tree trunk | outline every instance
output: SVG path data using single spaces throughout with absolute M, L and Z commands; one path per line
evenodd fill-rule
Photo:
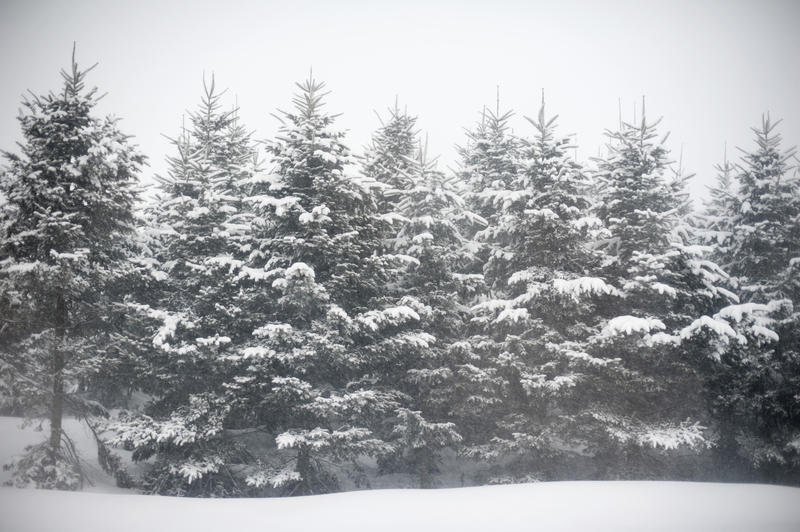
M 422 447 L 414 450 L 417 464 L 418 479 L 419 483 L 419 488 L 427 489 L 432 487 L 432 482 L 431 475 L 433 468 L 433 458 L 431 450 L 427 447 Z
M 59 452 L 61 443 L 63 406 L 63 373 L 65 362 L 62 347 L 66 327 L 67 313 L 63 293 L 59 292 L 56 298 L 54 321 L 55 337 L 51 355 L 53 376 L 52 383 L 52 399 L 50 417 L 50 437 L 49 441 L 50 449 L 54 456 Z
M 314 492 L 313 486 L 312 471 L 310 452 L 306 446 L 302 446 L 298 451 L 297 464 L 297 471 L 301 477 L 300 494 L 304 495 L 313 494 Z

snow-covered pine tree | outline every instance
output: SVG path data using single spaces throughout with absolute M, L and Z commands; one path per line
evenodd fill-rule
M 389 244 L 393 251 L 413 259 L 401 281 L 399 289 L 403 294 L 414 297 L 424 305 L 427 311 L 421 314 L 421 330 L 437 339 L 428 349 L 409 353 L 405 363 L 406 374 L 393 376 L 402 390 L 411 397 L 410 409 L 404 408 L 399 411 L 399 424 L 392 430 L 399 439 L 397 460 L 411 466 L 417 474 L 420 487 L 431 487 L 440 449 L 455 446 L 462 439 L 452 421 L 457 392 L 455 375 L 458 365 L 465 363 L 458 355 L 462 351 L 452 347 L 455 342 L 464 338 L 468 306 L 464 305 L 473 295 L 476 284 L 482 284 L 482 276 L 458 273 L 474 260 L 467 248 L 467 240 L 459 233 L 459 222 L 465 218 L 465 204 L 452 181 L 436 168 L 436 161 L 427 159 L 427 148 L 420 145 L 416 157 L 408 160 L 402 188 L 397 189 L 397 213 L 403 218 L 398 231 Z
M 467 130 L 467 146 L 458 149 L 461 159 L 460 177 L 467 183 L 471 192 L 468 196 L 469 207 L 476 213 L 487 219 L 495 212 L 494 193 L 506 191 L 515 179 L 519 169 L 519 140 L 510 132 L 509 121 L 513 114 L 511 110 L 500 115 L 499 107 L 496 112 L 484 107 L 481 118 L 473 130 Z
M 373 135 L 372 140 L 362 159 L 362 172 L 365 177 L 372 178 L 386 187 L 381 191 L 378 203 L 379 211 L 384 214 L 394 212 L 398 199 L 397 191 L 408 189 L 412 185 L 408 177 L 410 165 L 413 159 L 418 142 L 418 133 L 416 127 L 417 117 L 411 116 L 405 110 L 401 111 L 396 100 L 394 107 L 389 109 L 389 117 Z
M 62 91 L 24 100 L 20 121 L 24 140 L 21 154 L 5 153 L 9 164 L 0 177 L 0 193 L 7 201 L 0 209 L 0 298 L 12 313 L 4 315 L 0 335 L 3 382 L 29 415 L 49 415 L 50 435 L 47 443 L 31 448 L 27 454 L 13 464 L 16 484 L 52 488 L 75 489 L 80 483 L 74 449 L 61 430 L 64 410 L 85 415 L 87 406 L 74 392 L 77 384 L 96 365 L 109 333 L 109 317 L 113 314 L 106 286 L 122 254 L 122 244 L 133 227 L 133 206 L 136 199 L 137 175 L 145 159 L 119 129 L 116 117 L 99 118 L 91 114 L 98 99 L 95 89 L 85 89 L 85 77 L 90 70 L 79 69 L 73 48 L 71 67 L 61 73 L 65 83 Z
M 296 113 L 285 113 L 278 139 L 271 147 L 276 173 L 281 179 L 271 185 L 271 193 L 265 196 L 263 205 L 272 215 L 269 233 L 276 235 L 267 241 L 268 249 L 261 255 L 270 268 L 287 267 L 296 262 L 304 262 L 314 269 L 316 279 L 327 286 L 335 300 L 344 302 L 348 309 L 358 308 L 383 292 L 381 272 L 385 269 L 383 257 L 372 257 L 381 235 L 379 220 L 375 215 L 375 203 L 370 180 L 345 176 L 345 169 L 352 165 L 350 150 L 343 142 L 344 133 L 332 128 L 336 117 L 323 112 L 324 84 L 309 80 L 299 85 L 301 93 L 293 98 Z M 290 209 L 300 210 L 302 216 L 284 216 Z
M 168 158 L 168 176 L 161 180 L 161 196 L 156 207 L 156 226 L 161 232 L 160 241 L 154 250 L 157 272 L 151 275 L 161 278 L 160 299 L 154 311 L 165 315 L 159 320 L 163 334 L 155 336 L 156 358 L 165 363 L 154 363 L 159 400 L 167 410 L 185 402 L 188 394 L 194 391 L 206 391 L 205 382 L 185 377 L 193 373 L 202 378 L 219 357 L 219 350 L 239 336 L 249 336 L 252 329 L 248 322 L 249 316 L 238 306 L 241 302 L 239 270 L 253 245 L 250 234 L 251 213 L 245 198 L 249 184 L 258 169 L 255 149 L 250 138 L 238 123 L 237 110 L 222 110 L 222 92 L 217 91 L 213 78 L 205 88 L 198 110 L 190 114 L 190 128 L 173 141 L 177 154 Z
M 563 468 L 571 450 L 587 446 L 587 434 L 580 432 L 581 414 L 590 406 L 595 368 L 617 363 L 609 358 L 587 355 L 589 338 L 597 328 L 597 308 L 618 292 L 596 273 L 598 260 L 588 244 L 601 224 L 590 212 L 587 177 L 573 157 L 570 137 L 560 138 L 555 135 L 555 118 L 546 118 L 543 104 L 536 120 L 529 120 L 536 130 L 533 140 L 522 140 L 519 173 L 504 191 L 494 193 L 493 203 L 496 213 L 479 236 L 493 250 L 484 268 L 487 285 L 491 287 L 490 297 L 473 307 L 473 321 L 478 333 L 469 340 L 477 357 L 466 376 L 485 375 L 478 381 L 482 388 L 489 379 L 494 382 L 495 395 L 491 410 L 489 433 L 474 441 L 471 453 L 487 459 L 502 459 L 511 477 L 500 471 L 500 479 L 517 480 L 532 476 L 552 478 L 567 474 Z
M 734 179 L 736 168 L 734 164 L 727 159 L 727 149 L 723 163 L 715 166 L 716 174 L 714 186 L 707 187 L 709 191 L 709 198 L 704 204 L 704 210 L 699 220 L 700 240 L 704 243 L 714 246 L 714 259 L 720 259 L 720 247 L 729 236 L 732 228 L 729 226 L 731 213 L 737 210 L 736 201 L 736 190 Z
M 800 388 L 800 240 L 800 169 L 790 167 L 795 149 L 781 150 L 781 136 L 775 131 L 779 122 L 764 116 L 759 128 L 753 128 L 757 147 L 752 151 L 746 151 L 736 176 L 738 189 L 732 199 L 723 205 L 728 216 L 721 217 L 726 229 L 726 236 L 717 249 L 719 259 L 735 280 L 743 304 L 724 310 L 742 324 L 738 327 L 755 340 L 745 345 L 732 345 L 724 352 L 711 389 L 719 412 L 722 443 L 720 453 L 731 467 L 742 461 L 769 480 L 800 483 L 800 403 L 797 392 Z
M 483 278 L 483 266 L 494 251 L 491 243 L 481 238 L 481 231 L 496 224 L 499 215 L 495 199 L 497 195 L 507 193 L 517 176 L 519 168 L 519 140 L 510 131 L 509 121 L 514 113 L 510 111 L 500 114 L 499 101 L 495 113 L 484 107 L 480 120 L 473 129 L 466 131 L 467 139 L 465 146 L 458 148 L 460 167 L 457 172 L 461 196 L 465 198 L 466 208 L 457 226 L 462 236 L 466 239 L 465 246 L 468 256 L 475 258 L 461 269 L 462 278 L 470 285 L 472 303 L 477 297 L 481 297 L 488 291 Z M 452 397 L 452 413 L 467 446 L 473 445 L 492 431 L 492 423 L 499 400 L 498 380 L 491 370 L 481 363 L 481 356 L 475 353 L 470 342 L 453 342 L 449 347 L 451 359 L 459 361 L 455 375 L 456 392 Z
M 619 476 L 662 475 L 670 472 L 658 463 L 667 457 L 645 454 L 646 448 L 667 450 L 683 446 L 700 449 L 710 444 L 701 422 L 708 421 L 708 408 L 702 396 L 703 365 L 719 356 L 715 345 L 739 339 L 730 325 L 730 316 L 715 313 L 722 307 L 737 300 L 724 286 L 727 275 L 707 257 L 707 248 L 686 243 L 683 216 L 688 210 L 683 184 L 686 178 L 672 171 L 664 141 L 657 138 L 657 122 L 648 124 L 643 110 L 640 124 L 622 123 L 618 132 L 609 132 L 608 157 L 599 160 L 595 176 L 599 183 L 600 196 L 596 211 L 611 234 L 600 241 L 607 256 L 601 271 L 620 297 L 598 309 L 604 327 L 590 339 L 592 357 L 618 359 L 598 381 L 597 392 L 587 413 L 587 426 L 596 431 L 597 442 L 592 448 L 599 466 L 612 465 L 607 473 Z M 657 459 L 648 466 L 647 459 Z
M 256 423 L 276 435 L 277 453 L 261 455 L 263 468 L 247 480 L 253 487 L 273 486 L 294 494 L 325 492 L 337 489 L 338 481 L 330 466 L 365 455 L 385 454 L 392 450 L 382 436 L 392 429 L 385 424 L 406 398 L 388 378 L 402 370 L 405 358 L 428 348 L 433 338 L 416 330 L 425 306 L 410 296 L 397 302 L 384 286 L 396 277 L 398 258 L 381 254 L 381 221 L 370 181 L 347 174 L 353 164 L 342 132 L 335 129 L 335 117 L 324 112 L 324 85 L 310 78 L 299 85 L 292 112 L 283 113 L 279 136 L 271 146 L 274 175 L 266 191 L 252 198 L 264 223 L 259 227 L 261 245 L 250 254 L 249 269 L 261 271 L 270 288 L 267 294 L 273 302 L 263 323 L 253 331 L 251 343 L 238 353 L 246 364 L 228 386 L 242 404 L 250 404 Z
M 766 300 L 786 297 L 792 291 L 783 284 L 792 278 L 785 274 L 790 262 L 798 253 L 799 238 L 795 222 L 800 206 L 800 200 L 797 196 L 798 184 L 794 170 L 788 165 L 795 153 L 795 149 L 781 151 L 781 137 L 775 130 L 780 121 L 772 122 L 768 117 L 764 117 L 760 128 L 753 128 L 756 138 L 756 151 L 745 152 L 741 171 L 737 174 L 738 189 L 735 202 L 729 205 L 732 216 L 730 223 L 733 228 L 724 264 L 729 273 L 744 280 L 741 287 L 745 300 Z
M 169 175 L 161 180 L 161 193 L 149 214 L 155 226 L 147 229 L 141 256 L 135 260 L 142 278 L 138 286 L 147 288 L 132 296 L 128 304 L 140 319 L 129 321 L 130 336 L 145 334 L 153 340 L 139 362 L 138 386 L 154 397 L 145 415 L 129 417 L 112 426 L 117 433 L 112 443 L 132 449 L 138 461 L 157 456 L 143 486 L 147 491 L 180 495 L 228 495 L 242 493 L 243 489 L 228 467 L 247 458 L 242 446 L 227 437 L 226 429 L 235 424 L 233 408 L 226 401 L 226 381 L 238 369 L 229 356 L 247 341 L 260 318 L 260 306 L 264 300 L 260 274 L 251 275 L 244 261 L 256 246 L 251 228 L 253 213 L 246 199 L 258 169 L 256 151 L 248 133 L 239 122 L 236 109 L 225 111 L 213 79 L 205 85 L 199 109 L 189 115 L 191 126 L 173 141 L 178 154 L 169 158 Z
M 494 224 L 493 217 L 497 215 L 495 200 L 496 195 L 507 191 L 517 177 L 519 169 L 520 146 L 519 141 L 510 131 L 509 121 L 513 115 L 512 110 L 501 114 L 498 106 L 496 113 L 484 107 L 480 120 L 473 130 L 467 130 L 467 145 L 459 149 L 461 167 L 458 173 L 460 178 L 465 184 L 467 205 L 470 211 L 482 217 L 485 223 Z M 473 235 L 480 227 L 477 223 L 465 228 L 469 236 Z

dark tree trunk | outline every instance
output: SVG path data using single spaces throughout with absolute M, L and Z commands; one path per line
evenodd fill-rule
M 50 417 L 50 437 L 49 442 L 51 451 L 54 455 L 58 453 L 61 445 L 63 405 L 63 372 L 65 363 L 64 354 L 62 349 L 67 319 L 67 310 L 63 295 L 60 291 L 56 297 L 54 321 L 55 337 L 52 352 L 52 370 L 53 374 L 52 385 L 52 399 Z
M 431 476 L 434 464 L 433 461 L 433 454 L 428 447 L 423 447 L 414 449 L 415 459 L 417 466 L 418 479 L 420 488 L 427 489 L 432 487 L 432 480 Z
M 300 494 L 306 495 L 314 493 L 312 474 L 311 458 L 309 450 L 305 445 L 298 450 L 297 465 L 297 471 L 301 477 Z

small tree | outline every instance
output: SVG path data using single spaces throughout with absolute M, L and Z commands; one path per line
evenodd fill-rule
M 418 133 L 416 129 L 416 118 L 399 109 L 396 101 L 394 108 L 389 110 L 389 118 L 374 134 L 371 143 L 363 157 L 362 166 L 362 172 L 365 177 L 374 179 L 386 187 L 380 193 L 379 204 L 379 212 L 384 213 L 393 212 L 399 199 L 397 191 L 409 188 L 410 184 L 408 175 L 411 161 L 413 159 L 418 140 Z
M 717 172 L 715 185 L 708 187 L 710 197 L 704 205 L 705 209 L 700 218 L 700 240 L 715 247 L 715 259 L 720 259 L 721 247 L 730 235 L 733 228 L 729 225 L 731 221 L 730 217 L 732 213 L 738 210 L 736 192 L 735 176 L 736 166 L 728 160 L 726 151 L 724 163 L 714 166 Z

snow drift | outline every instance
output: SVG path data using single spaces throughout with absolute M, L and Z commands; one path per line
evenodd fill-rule
M 373 490 L 307 497 L 271 499 L 192 499 L 141 495 L 115 487 L 91 458 L 91 438 L 74 419 L 64 425 L 81 450 L 93 483 L 83 492 L 60 492 L 0 487 L 0 529 L 4 532 L 104 532 L 181 531 L 204 532 L 268 530 L 282 532 L 322 530 L 333 532 L 434 530 L 439 531 L 598 531 L 655 531 L 794 532 L 800 529 L 800 488 L 759 485 L 661 482 L 561 482 L 433 490 Z M 43 439 L 43 434 L 19 427 L 20 419 L 0 418 L 0 459 L 4 464 L 27 444 Z M 2 473 L 0 480 L 7 480 L 7 472 Z

